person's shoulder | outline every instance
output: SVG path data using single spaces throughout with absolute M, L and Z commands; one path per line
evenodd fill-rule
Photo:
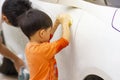
M 35 42 L 29 42 L 25 45 L 28 47 L 33 46 L 49 46 L 51 44 L 48 42 L 39 43 Z

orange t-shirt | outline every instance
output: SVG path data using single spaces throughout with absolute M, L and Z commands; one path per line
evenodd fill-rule
M 26 47 L 26 56 L 30 72 L 30 80 L 58 80 L 58 75 L 56 62 L 55 58 L 55 54 L 57 53 L 69 44 L 69 42 L 63 38 L 60 38 L 60 39 L 56 41 L 51 43 L 47 42 L 41 44 L 34 42 L 29 42 Z

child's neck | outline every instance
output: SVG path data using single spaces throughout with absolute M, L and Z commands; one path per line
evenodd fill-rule
M 30 42 L 36 42 L 40 44 L 43 42 L 37 37 L 32 36 L 31 38 L 30 36 Z
M 31 40 L 30 38 L 30 42 L 35 42 L 41 44 L 42 42 L 35 40 Z

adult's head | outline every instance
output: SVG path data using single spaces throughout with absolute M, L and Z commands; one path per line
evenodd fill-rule
M 2 17 L 5 22 L 14 26 L 18 26 L 17 21 L 18 16 L 19 16 L 31 8 L 31 2 L 30 4 L 29 0 L 5 0 L 5 1 L 2 7 Z

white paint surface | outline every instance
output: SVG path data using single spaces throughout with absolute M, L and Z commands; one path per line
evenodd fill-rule
M 111 26 L 112 20 L 113 18 L 116 28 L 119 30 L 120 25 L 118 19 L 119 21 L 120 14 L 119 16 L 120 11 L 118 10 L 115 15 L 115 17 L 113 17 L 116 10 L 116 8 L 115 8 L 100 6 L 89 3 L 78 1 L 80 3 L 72 4 L 77 6 L 79 8 L 73 8 L 61 5 L 53 4 L 49 3 L 45 3 L 38 0 L 31 0 L 33 3 L 33 7 L 37 8 L 46 12 L 53 20 L 54 21 L 56 16 L 61 13 L 65 12 L 70 14 L 73 19 L 73 24 L 71 28 L 71 42 L 69 46 L 60 52 L 57 56 L 57 60 L 59 71 L 59 80 L 83 80 L 87 75 L 91 74 L 95 74 L 101 77 L 105 80 L 120 80 L 120 32 L 116 30 Z M 20 50 L 23 51 L 24 46 L 27 41 L 26 37 L 25 39 L 21 32 L 17 31 L 15 30 L 17 29 L 9 28 L 4 28 L 5 36 L 6 41 L 8 45 L 16 51 L 16 52 Z M 61 30 L 60 26 L 57 30 L 53 39 L 54 40 L 58 39 L 60 36 Z M 8 27 L 5 24 L 4 27 Z M 18 47 L 17 49 L 14 47 Z M 18 37 L 21 36 L 22 35 L 22 37 Z M 79 6 L 77 5 L 80 4 Z

